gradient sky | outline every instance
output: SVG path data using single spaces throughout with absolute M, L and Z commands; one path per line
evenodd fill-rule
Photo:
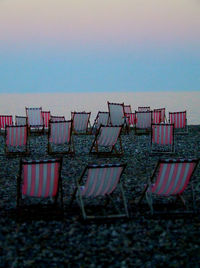
M 0 0 L 0 93 L 65 92 L 148 91 L 163 91 L 200 90 L 200 0 L 169 0 L 165 1 L 157 0 L 55 0 Z

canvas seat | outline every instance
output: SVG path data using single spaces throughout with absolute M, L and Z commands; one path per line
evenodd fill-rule
M 121 136 L 122 126 L 105 126 L 101 125 L 95 136 L 94 140 L 90 149 L 90 153 L 92 154 L 112 156 L 120 156 L 123 154 L 123 150 L 121 140 Z
M 24 126 L 6 126 L 5 139 L 5 153 L 8 155 L 20 155 L 27 154 L 29 153 L 28 134 L 28 126 L 26 125 Z
M 153 113 L 155 113 L 155 119 L 154 123 L 165 123 L 166 121 L 166 119 L 165 108 L 157 108 L 153 110 Z M 160 116 L 159 114 L 160 112 Z
M 50 111 L 42 111 L 42 115 L 44 124 L 44 128 L 47 132 L 49 128 L 49 122 L 51 115 Z
M 17 116 L 16 114 L 15 119 L 15 125 L 18 126 L 26 126 L 28 124 L 27 119 L 27 117 L 25 116 Z
M 145 195 L 152 214 L 154 213 L 153 200 L 159 197 L 165 199 L 173 196 L 181 200 L 186 209 L 186 202 L 182 195 L 183 193 L 191 182 L 191 178 L 196 168 L 199 161 L 198 159 L 160 159 L 157 164 L 155 169 L 139 200 L 139 204 L 141 202 Z M 162 213 L 165 211 L 163 210 L 158 213 Z M 166 212 L 169 213 L 169 211 Z
M 169 122 L 173 124 L 174 124 L 175 134 L 184 134 L 188 133 L 187 120 L 187 118 L 186 111 L 182 111 L 184 112 L 169 112 Z
M 91 112 L 71 112 L 71 117 L 73 121 L 73 133 L 76 134 L 91 134 L 91 129 L 90 120 Z
M 27 119 L 28 119 L 28 123 L 29 133 L 33 132 L 36 133 L 40 134 L 44 133 L 44 122 L 42 114 L 42 109 L 41 107 L 37 108 L 31 108 L 25 107 Z
M 127 164 L 106 164 L 104 165 L 87 165 L 82 174 L 78 180 L 76 180 L 76 187 L 72 196 L 71 205 L 73 201 L 76 198 L 81 208 L 83 219 L 93 219 L 125 217 L 129 217 L 128 209 L 122 184 L 121 177 Z M 99 213 L 94 215 L 95 212 L 100 212 L 100 209 L 96 209 L 100 201 L 106 201 L 106 204 L 104 204 L 103 208 L 107 208 L 103 215 Z M 86 210 L 86 206 L 91 205 L 92 201 L 95 205 L 94 208 L 94 212 L 90 216 Z M 108 205 L 110 201 L 116 210 L 116 213 L 110 212 L 109 214 L 109 209 Z M 119 201 L 118 199 L 121 194 L 123 205 L 123 211 L 119 207 L 121 204 L 121 198 Z M 116 197 L 114 202 L 114 197 Z
M 12 115 L 0 115 L 0 131 L 1 133 L 5 133 L 5 130 L 6 126 L 12 126 L 13 124 L 13 120 Z
M 72 137 L 72 120 L 64 121 L 52 122 L 51 119 L 49 125 L 48 144 L 48 153 L 51 154 L 59 154 L 57 153 L 66 154 L 74 154 L 74 145 Z
M 63 213 L 63 204 L 62 185 L 61 174 L 62 158 L 59 159 L 37 160 L 20 160 L 20 166 L 19 175 L 17 181 L 17 205 L 18 217 L 20 218 L 25 211 L 26 216 L 29 217 L 32 211 L 33 216 L 37 217 L 39 215 L 43 217 L 45 212 L 47 216 L 51 214 L 51 209 L 55 208 L 54 214 Z M 60 206 L 57 205 L 59 198 Z
M 174 153 L 175 149 L 174 148 L 174 125 L 172 124 L 152 124 L 151 127 L 151 153 Z
M 109 112 L 107 112 L 99 111 L 94 121 L 94 123 L 92 129 L 92 133 L 94 133 L 99 129 L 100 125 L 108 126 L 106 125 L 108 125 L 109 117 Z
M 108 103 L 109 119 L 109 124 L 112 126 L 119 126 L 124 125 L 125 121 L 125 114 L 124 107 L 124 103 L 114 103 L 106 102 Z
M 135 111 L 136 122 L 135 125 L 135 134 L 146 134 L 150 133 L 151 129 L 152 119 L 152 111 Z

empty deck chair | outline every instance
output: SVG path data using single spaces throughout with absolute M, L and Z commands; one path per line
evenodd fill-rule
M 47 130 L 48 130 L 49 126 L 49 122 L 51 115 L 50 111 L 42 111 L 42 115 L 44 124 L 44 129 Z
M 151 129 L 151 153 L 173 153 L 174 151 L 174 125 L 172 124 L 152 124 Z
M 50 118 L 51 122 L 54 122 L 65 121 L 65 116 L 54 116 L 52 114 Z
M 27 124 L 27 117 L 25 116 L 17 116 L 16 114 L 15 119 L 15 125 L 18 126 L 26 126 Z
M 99 111 L 94 121 L 94 123 L 92 129 L 92 133 L 94 133 L 99 129 L 100 125 L 102 125 L 107 126 L 108 124 L 109 116 L 109 112 L 107 112 Z
M 124 105 L 124 112 L 125 114 L 130 113 L 132 113 L 131 105 Z
M 161 113 L 160 116 L 160 122 L 154 122 L 157 123 L 165 123 L 166 121 L 166 119 L 165 108 L 157 108 L 153 110 L 154 113 L 158 112 L 159 113 L 160 112 Z
M 83 218 L 86 219 L 111 218 L 124 217 L 129 217 L 125 196 L 121 180 L 121 177 L 126 166 L 126 164 L 108 164 L 104 165 L 88 165 L 84 170 L 79 180 L 76 180 L 76 187 L 72 196 L 71 205 L 76 196 L 81 208 Z M 102 199 L 107 201 L 106 205 L 106 215 L 87 215 L 86 211 L 86 207 L 84 203 L 88 200 L 95 202 L 96 200 L 101 201 Z M 119 197 L 119 193 L 121 194 L 123 203 L 123 207 L 124 212 L 121 212 L 118 205 L 118 202 L 115 198 L 115 203 L 113 198 L 116 193 L 116 197 Z M 109 201 L 112 201 L 112 203 L 117 212 L 116 214 L 109 213 L 109 209 L 108 204 Z M 100 210 L 95 203 L 94 212 L 100 212 Z
M 163 160 L 161 158 L 158 162 L 153 174 L 145 188 L 140 198 L 139 203 L 140 203 L 146 193 L 146 198 L 151 210 L 152 215 L 154 213 L 153 202 L 153 198 L 158 197 L 169 197 L 174 196 L 180 199 L 186 208 L 186 203 L 182 195 L 190 182 L 191 185 L 191 178 L 196 168 L 199 161 L 198 159 L 167 159 Z M 163 214 L 163 209 L 162 212 Z
M 125 121 L 125 120 L 124 103 L 114 103 L 106 102 L 108 103 L 109 119 L 109 124 L 112 126 L 119 126 L 124 125 Z
M 8 155 L 24 155 L 29 153 L 28 142 L 28 126 L 26 125 L 24 126 L 6 126 L 5 137 L 5 153 Z
M 150 107 L 151 106 L 139 106 L 138 109 L 138 111 L 142 112 L 146 112 L 151 110 Z
M 136 122 L 135 125 L 135 134 L 146 134 L 150 133 L 151 129 L 152 119 L 152 111 L 135 111 Z
M 55 212 L 56 214 L 63 211 L 62 181 L 61 180 L 61 171 L 62 159 L 34 160 L 30 160 L 26 161 L 21 159 L 20 163 L 20 167 L 19 174 L 17 181 L 17 204 L 18 216 L 21 216 L 23 211 L 27 208 L 27 215 L 30 216 L 31 208 L 34 208 L 34 216 L 37 216 L 39 214 L 43 215 L 45 211 L 43 210 L 40 212 L 41 205 L 43 204 L 42 208 L 44 209 L 46 207 L 47 211 L 46 212 L 48 216 L 51 212 L 49 208 L 55 208 Z M 60 206 L 61 210 L 59 212 L 57 204 L 58 199 L 60 199 Z M 35 205 L 31 206 L 30 204 Z
M 156 124 L 160 124 L 161 122 L 161 111 L 159 110 L 153 110 L 152 115 L 152 123 Z
M 28 119 L 28 126 L 30 134 L 31 132 L 44 133 L 44 122 L 42 114 L 42 108 L 31 108 L 25 107 L 27 119 Z
M 73 121 L 73 133 L 76 134 L 91 134 L 91 129 L 90 120 L 91 112 L 71 112 L 71 117 Z
M 12 126 L 13 124 L 13 120 L 12 115 L 0 115 L 0 132 L 5 132 L 6 125 L 7 126 Z
M 90 153 L 92 154 L 103 155 L 107 155 L 111 156 L 111 155 L 115 156 L 119 156 L 123 154 L 123 150 L 121 141 L 121 137 L 120 137 L 122 129 L 122 126 L 105 126 L 101 125 L 95 136 L 94 140 L 90 149 Z M 117 143 L 118 141 L 118 145 Z
M 72 120 L 67 120 L 69 121 L 64 121 L 54 122 L 50 121 L 49 125 L 48 144 L 48 153 L 51 154 L 56 154 L 60 153 L 65 154 L 73 154 L 74 152 L 74 146 L 72 136 Z
M 174 124 L 175 134 L 177 133 L 178 134 L 184 134 L 188 133 L 187 120 L 187 118 L 186 111 L 182 111 L 184 112 L 169 112 L 169 122 Z

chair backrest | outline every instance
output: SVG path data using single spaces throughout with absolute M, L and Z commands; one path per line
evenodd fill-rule
M 143 112 L 150 111 L 150 106 L 139 106 L 138 109 L 138 111 Z
M 161 111 L 159 110 L 153 110 L 152 115 L 152 122 L 155 124 L 160 124 L 161 122 Z
M 36 108 L 29 108 L 25 107 L 26 111 L 26 113 L 28 120 L 28 125 L 29 127 L 33 127 L 44 126 L 44 123 L 42 113 L 42 107 Z
M 152 111 L 135 111 L 136 119 L 136 128 L 140 129 L 144 129 L 151 128 L 152 120 Z
M 130 113 L 132 113 L 131 105 L 124 105 L 124 110 L 125 114 Z
M 166 119 L 165 110 L 165 108 L 157 108 L 152 111 L 156 112 L 160 112 L 161 113 L 160 118 L 160 122 L 156 122 L 159 123 L 165 123 Z
M 135 125 L 136 121 L 136 117 L 135 113 L 126 113 L 126 117 L 128 121 L 128 124 L 131 125 Z
M 13 122 L 12 115 L 0 115 L 0 129 L 4 129 L 4 131 L 7 124 L 8 126 L 13 125 Z
M 23 126 L 27 125 L 27 117 L 25 116 L 17 116 L 16 114 L 15 119 L 15 125 L 18 126 Z
M 118 184 L 120 180 L 120 178 L 126 166 L 126 164 L 111 164 L 107 165 L 88 165 L 86 168 L 82 177 L 86 174 L 86 179 L 85 186 L 81 192 L 81 195 L 87 197 L 92 196 L 92 197 L 109 195 L 110 194 L 114 191 Z
M 64 121 L 54 122 L 50 121 L 49 128 L 50 126 L 49 137 L 49 142 L 56 144 L 62 144 L 66 143 L 69 144 L 71 139 L 72 127 L 72 120 L 67 120 L 69 121 Z
M 58 193 L 59 182 L 61 170 L 61 159 L 55 159 L 51 160 L 28 160 L 30 161 L 21 160 L 20 164 L 21 184 L 21 193 L 26 196 L 39 197 L 55 197 Z
M 111 146 L 115 145 L 121 132 L 122 128 L 122 126 L 101 126 L 99 130 L 99 131 L 97 139 L 97 144 L 100 146 Z
M 6 126 L 6 145 L 9 146 L 22 146 L 27 144 L 28 127 L 27 125 L 25 126 Z
M 169 122 L 174 124 L 174 128 L 185 128 L 187 124 L 187 122 L 186 111 L 182 111 L 184 112 L 169 112 Z
M 151 129 L 152 127 L 151 136 L 151 141 L 153 144 L 166 145 L 172 145 L 174 142 L 174 125 L 172 124 L 152 124 Z
M 124 103 L 114 103 L 106 102 L 108 103 L 109 117 L 109 123 L 114 126 L 116 126 L 123 125 L 124 123 L 125 117 L 124 119 L 125 114 L 124 109 Z
M 45 128 L 48 128 L 49 127 L 49 123 L 50 117 L 51 116 L 50 111 L 42 111 L 42 115 Z
M 72 112 L 73 126 L 73 130 L 78 133 L 85 132 L 87 132 L 88 128 L 88 126 L 90 118 L 91 112 Z
M 50 118 L 51 122 L 54 122 L 65 121 L 65 116 L 52 116 L 52 114 Z
M 96 118 L 95 123 L 96 128 L 98 128 L 101 126 L 99 125 L 104 125 L 104 126 L 108 125 L 109 116 L 109 112 L 105 112 L 99 111 Z
M 199 161 L 198 159 L 182 159 L 184 160 L 179 159 L 177 160 L 173 159 L 165 160 L 167 159 L 163 160 L 159 160 L 157 166 L 151 179 L 153 183 L 153 179 L 156 182 L 152 185 L 151 189 L 151 193 L 152 192 L 159 195 L 175 195 L 180 194 L 184 191 L 188 184 L 190 179 L 194 172 L 196 168 Z

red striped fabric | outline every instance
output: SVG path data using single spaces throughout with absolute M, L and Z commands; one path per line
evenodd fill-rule
M 136 117 L 135 113 L 126 113 L 126 117 L 128 121 L 129 125 L 135 125 L 136 121 Z
M 49 141 L 52 143 L 56 144 L 60 144 L 69 143 L 70 142 L 71 134 L 71 129 L 72 125 L 71 121 L 65 121 L 63 122 L 50 122 L 50 134 Z
M 0 129 L 5 129 L 6 125 L 10 126 L 13 125 L 12 115 L 0 115 Z
M 27 126 L 7 126 L 6 129 L 6 142 L 7 146 L 21 146 L 26 145 L 27 141 Z
M 26 112 L 28 120 L 28 124 L 30 127 L 34 127 L 43 126 L 44 124 L 42 113 L 42 109 L 41 107 L 39 108 L 27 108 L 26 106 Z
M 77 132 L 86 132 L 88 128 L 89 121 L 90 115 L 90 113 L 78 113 L 74 112 L 73 115 L 73 129 Z
M 100 130 L 99 135 L 97 139 L 97 144 L 100 146 L 113 146 L 117 142 L 121 129 L 121 127 L 120 127 L 104 126 L 106 127 L 101 127 Z
M 161 124 L 161 111 L 159 110 L 154 110 L 153 113 L 153 123 L 159 124 L 160 122 Z
M 124 105 L 123 103 L 119 104 L 121 103 L 109 103 L 108 101 L 108 106 L 109 114 L 110 124 L 113 126 L 118 126 L 124 124 L 124 115 L 125 117 L 124 109 Z
M 181 112 L 169 113 L 169 117 L 170 123 L 173 123 L 175 128 L 185 128 L 186 126 L 186 111 Z
M 51 115 L 50 116 L 50 111 L 42 111 L 42 115 L 45 127 L 46 128 L 48 128 L 49 124 L 50 117 Z
M 163 145 L 172 145 L 173 141 L 173 125 L 164 125 L 166 124 L 154 125 L 152 123 L 152 143 Z

